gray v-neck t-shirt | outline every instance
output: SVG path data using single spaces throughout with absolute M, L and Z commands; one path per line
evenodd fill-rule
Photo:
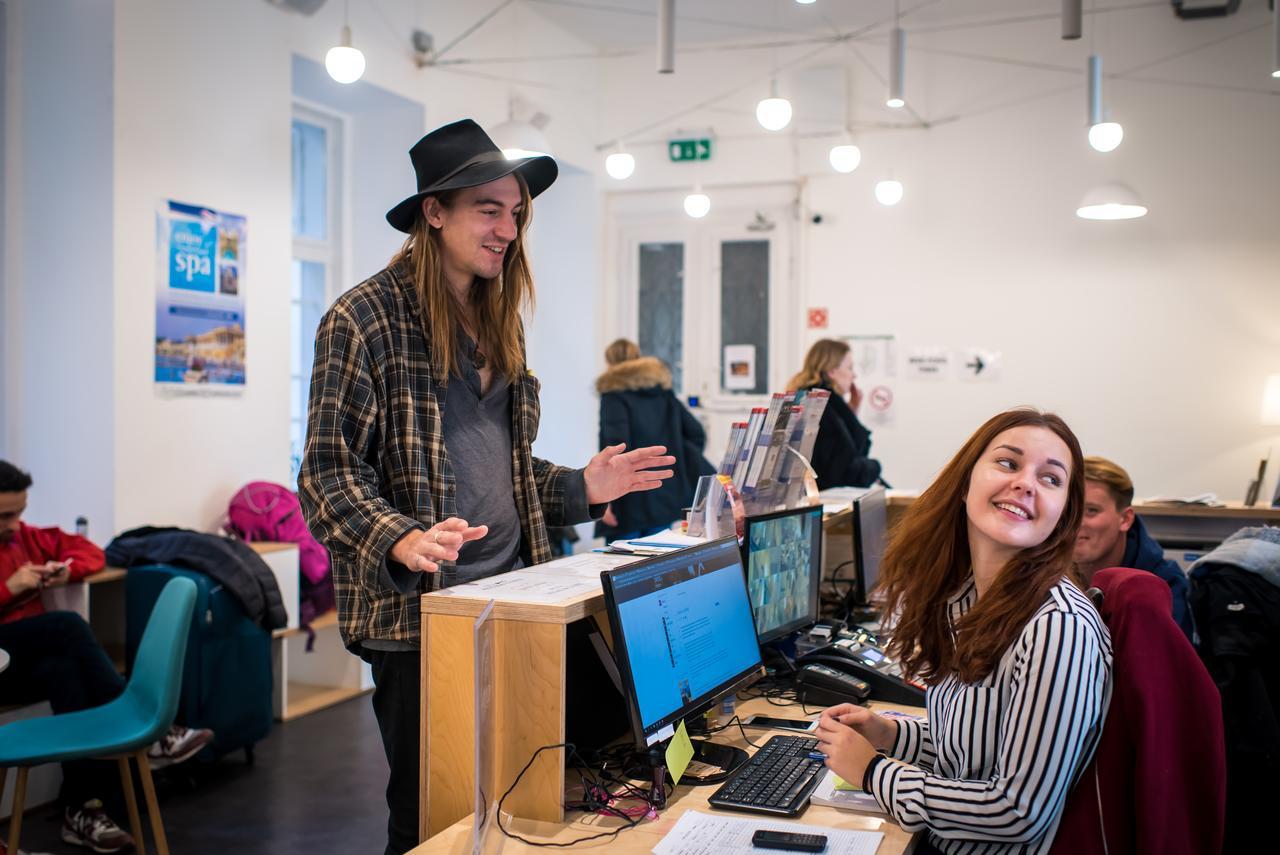
M 487 393 L 482 395 L 480 374 L 474 365 L 476 344 L 461 333 L 457 363 L 462 375 L 449 378 L 443 415 L 443 434 L 455 477 L 457 515 L 472 525 L 486 525 L 490 528 L 485 538 L 463 545 L 456 566 L 458 584 L 508 571 L 518 566 L 521 532 L 513 485 L 511 389 L 503 377 L 495 376 Z

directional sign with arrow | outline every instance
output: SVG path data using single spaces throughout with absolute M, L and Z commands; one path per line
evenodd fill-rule
M 1000 373 L 1001 353 L 977 348 L 965 348 L 960 351 L 961 358 L 957 363 L 957 372 L 960 379 L 974 381 L 990 381 L 998 379 Z

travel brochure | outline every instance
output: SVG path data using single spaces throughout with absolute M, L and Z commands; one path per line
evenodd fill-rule
M 154 381 L 164 387 L 198 383 L 237 390 L 245 385 L 245 318 L 244 267 L 247 226 L 245 217 L 169 200 L 157 209 L 156 250 L 157 286 Z

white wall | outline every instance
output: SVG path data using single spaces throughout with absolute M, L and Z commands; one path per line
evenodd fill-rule
M 112 219 L 112 3 L 53 0 L 42 3 L 11 3 L 8 7 L 6 84 L 4 334 L 6 453 L 13 463 L 32 472 L 36 484 L 30 495 L 29 519 L 71 528 L 77 515 L 87 516 L 95 534 L 111 531 L 114 427 L 110 416 L 115 382 L 111 369 L 113 224 Z
M 598 400 L 594 392 L 594 380 L 603 366 L 602 350 L 595 321 L 598 313 L 600 263 L 598 249 L 599 196 L 594 175 L 564 164 L 556 183 L 535 201 L 530 243 L 537 294 L 537 308 L 528 326 L 528 365 L 541 382 L 542 423 L 534 450 L 538 456 L 566 466 L 582 467 L 598 449 Z
M 76 514 L 87 514 L 98 539 L 138 524 L 173 524 L 205 529 L 217 526 L 231 492 L 248 479 L 287 480 L 290 254 L 290 114 L 295 53 L 317 64 L 336 41 L 342 21 L 342 3 L 329 3 L 310 19 L 255 0 L 132 0 L 128 3 L 12 2 L 5 59 L 22 64 L 16 82 L 6 73 L 7 143 L 6 147 L 5 452 L 37 474 L 30 521 L 70 526 Z M 424 20 L 417 0 L 385 0 L 377 5 L 352 4 L 351 28 L 369 60 L 367 82 L 402 99 L 375 122 L 386 137 L 355 132 L 349 142 L 372 159 L 354 164 L 347 237 L 348 286 L 377 270 L 402 239 L 381 219 L 386 209 L 413 190 L 407 150 L 423 131 L 467 115 L 490 127 L 507 118 L 509 94 L 519 93 L 553 118 L 546 131 L 559 157 L 586 160 L 594 85 L 569 68 L 534 75 L 518 67 L 479 77 L 465 69 L 417 69 L 407 43 L 413 26 L 431 29 L 443 45 L 474 23 L 479 13 L 468 4 L 445 4 Z M 168 199 L 197 203 L 248 217 L 245 273 L 247 384 L 240 396 L 160 397 L 152 381 L 155 292 L 154 241 L 156 207 Z M 586 47 L 526 9 L 512 7 L 460 44 L 453 55 L 500 53 L 525 37 L 552 50 L 582 50 Z M 540 373 L 550 386 L 559 386 L 555 365 Z

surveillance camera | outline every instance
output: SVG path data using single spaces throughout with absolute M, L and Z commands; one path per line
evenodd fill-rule
M 819 213 L 815 213 L 811 215 L 811 220 L 812 224 L 817 225 L 821 224 L 823 221 L 823 215 Z

